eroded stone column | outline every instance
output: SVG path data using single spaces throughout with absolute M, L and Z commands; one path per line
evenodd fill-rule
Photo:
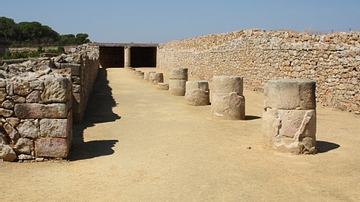
M 171 95 L 182 96 L 186 95 L 185 94 L 186 88 L 186 82 L 188 79 L 188 69 L 186 68 L 172 68 L 169 73 L 169 91 Z
M 187 81 L 186 84 L 186 88 L 185 99 L 189 105 L 200 106 L 208 105 L 209 103 L 209 85 L 207 81 Z
M 245 120 L 245 98 L 243 95 L 243 78 L 239 76 L 214 76 L 213 79 L 212 100 L 211 105 L 211 110 L 214 115 L 225 119 L 236 120 Z
M 164 80 L 163 73 L 159 73 L 153 72 L 155 73 L 150 73 L 149 78 L 149 82 L 150 82 L 156 85 L 159 83 L 162 83 Z
M 124 67 L 127 68 L 131 68 L 131 47 L 129 46 L 125 46 L 124 49 Z
M 150 75 L 152 73 L 157 73 L 154 71 L 149 71 L 151 72 L 146 72 L 144 75 L 144 79 L 145 81 L 149 81 Z
M 265 146 L 268 148 L 284 152 L 296 154 L 309 154 L 316 153 L 316 118 L 315 81 L 299 79 L 282 79 L 280 80 L 269 80 L 265 86 L 264 93 L 263 134 L 264 132 Z

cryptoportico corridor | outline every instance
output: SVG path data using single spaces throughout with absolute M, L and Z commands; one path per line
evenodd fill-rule
M 319 153 L 315 155 L 304 155 L 296 156 L 281 154 L 262 149 L 262 113 L 263 97 L 262 93 L 245 90 L 246 102 L 246 120 L 242 121 L 221 120 L 210 113 L 210 106 L 198 107 L 186 105 L 184 97 L 170 96 L 168 92 L 157 90 L 156 86 L 136 77 L 130 70 L 122 68 L 101 69 L 87 108 L 83 123 L 74 127 L 74 143 L 68 161 L 18 164 L 14 163 L 0 163 L 1 183 L 4 190 L 13 190 L 0 195 L 0 201 L 32 201 L 37 200 L 62 201 L 305 201 L 355 201 L 360 200 L 358 189 L 360 160 L 358 143 L 360 139 L 359 118 L 350 113 L 336 111 L 319 106 L 317 136 Z M 141 68 L 142 71 L 150 71 L 164 72 L 166 82 L 168 72 L 158 69 Z M 346 121 L 346 127 L 339 122 L 339 117 Z

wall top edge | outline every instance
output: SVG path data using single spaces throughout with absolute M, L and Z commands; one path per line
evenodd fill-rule
M 92 46 L 107 47 L 156 47 L 159 45 L 156 43 L 101 43 L 96 42 L 88 44 Z

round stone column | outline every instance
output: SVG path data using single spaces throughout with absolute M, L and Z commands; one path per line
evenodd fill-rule
M 189 105 L 197 106 L 201 106 L 208 105 L 209 103 L 209 85 L 207 81 L 187 81 L 186 84 L 186 88 L 185 99 Z
M 149 76 L 149 82 L 150 82 L 156 85 L 159 83 L 163 83 L 164 80 L 163 73 L 159 73 L 153 72 L 154 73 L 150 73 Z
M 126 46 L 125 48 L 124 46 L 124 67 L 127 68 L 131 68 L 131 48 L 130 46 Z
M 186 68 L 172 68 L 169 73 L 169 91 L 171 95 L 182 96 L 186 95 L 185 94 L 186 88 L 186 82 L 188 79 L 188 69 Z
M 144 79 L 145 81 L 149 81 L 150 75 L 152 73 L 157 73 L 154 71 L 148 71 L 150 72 L 146 72 L 144 75 Z
M 263 124 L 264 141 L 267 148 L 283 152 L 297 154 L 311 154 L 316 153 L 316 111 L 315 88 L 316 84 L 315 81 L 300 79 L 280 79 L 278 80 L 269 80 L 265 86 L 264 91 L 264 101 Z
M 214 76 L 213 81 L 211 109 L 212 113 L 216 116 L 231 120 L 245 120 L 245 98 L 243 95 L 243 78 L 239 76 Z

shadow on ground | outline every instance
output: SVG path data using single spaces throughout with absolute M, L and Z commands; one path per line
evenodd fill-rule
M 336 149 L 340 147 L 340 145 L 338 144 L 333 143 L 324 141 L 316 141 L 316 146 L 318 154 L 319 153 L 325 153 L 332 150 Z
M 114 150 L 112 149 L 118 140 L 100 140 L 84 142 L 84 138 L 83 136 L 85 128 L 92 127 L 96 123 L 112 122 L 116 120 L 121 119 L 121 117 L 114 113 L 113 114 L 112 108 L 116 106 L 116 103 L 112 95 L 112 90 L 109 85 L 107 78 L 107 73 L 106 69 L 99 69 L 99 71 L 91 93 L 88 102 L 86 110 L 84 114 L 82 122 L 77 124 L 73 124 L 73 138 L 72 147 L 68 156 L 68 160 L 72 161 L 92 158 L 106 155 L 110 155 L 114 153 Z
M 262 117 L 250 115 L 246 115 L 245 118 L 245 120 L 254 120 L 259 119 Z

